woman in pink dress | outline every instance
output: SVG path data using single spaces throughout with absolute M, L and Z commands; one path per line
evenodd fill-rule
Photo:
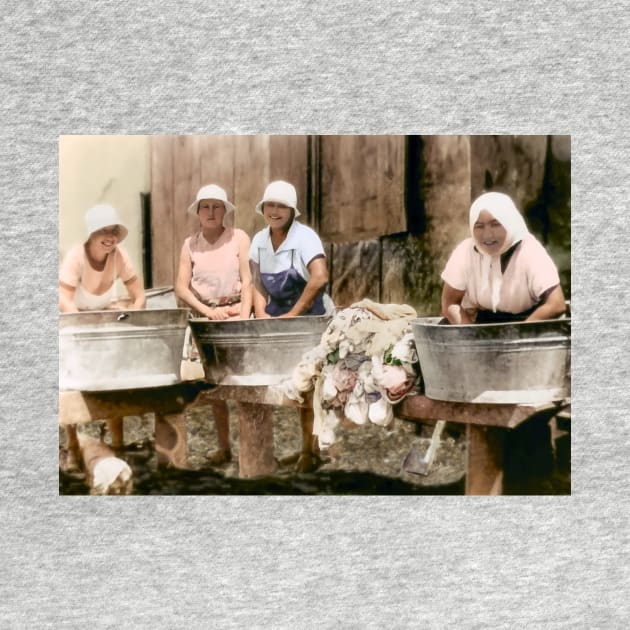
M 522 216 L 509 196 L 499 192 L 489 192 L 478 197 L 471 206 L 469 216 L 471 237 L 460 243 L 450 257 L 443 272 L 442 313 L 451 324 L 492 323 L 515 321 L 531 321 L 555 318 L 566 312 L 565 300 L 556 266 L 542 244 L 529 232 Z
M 64 313 L 114 308 L 116 301 L 116 289 L 117 279 L 121 279 L 129 295 L 131 309 L 143 309 L 145 304 L 145 295 L 142 281 L 136 273 L 127 253 L 120 244 L 127 237 L 128 230 L 122 223 L 115 209 L 108 204 L 101 204 L 88 209 L 85 218 L 88 235 L 87 241 L 73 246 L 65 256 L 60 268 L 59 277 L 59 310 Z
M 249 319 L 252 307 L 252 285 L 249 264 L 250 239 L 244 231 L 234 227 L 235 206 L 228 201 L 226 191 L 212 183 L 200 189 L 194 202 L 187 208 L 190 214 L 198 216 L 201 230 L 185 240 L 181 251 L 175 289 L 177 297 L 187 304 L 195 313 L 213 320 Z M 228 408 L 226 401 L 212 401 L 212 406 L 220 449 L 209 457 L 211 465 L 220 465 L 231 461 Z

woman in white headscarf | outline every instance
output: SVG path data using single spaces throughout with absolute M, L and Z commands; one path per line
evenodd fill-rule
M 441 276 L 444 283 L 442 295 L 442 313 L 451 324 L 492 323 L 514 321 L 530 321 L 554 318 L 565 312 L 565 302 L 556 265 L 539 241 L 529 232 L 522 216 L 509 196 L 502 193 L 490 192 L 480 196 L 471 205 L 469 218 L 471 237 L 459 244 L 451 255 Z

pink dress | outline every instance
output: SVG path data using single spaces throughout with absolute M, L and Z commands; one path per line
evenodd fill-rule
M 191 262 L 192 272 L 190 287 L 199 300 L 209 305 L 232 304 L 240 302 L 240 293 L 241 289 L 239 244 L 243 239 L 248 240 L 246 233 L 238 228 L 227 228 L 215 243 L 209 243 L 200 232 L 186 239 L 183 245 L 182 253 L 189 256 Z

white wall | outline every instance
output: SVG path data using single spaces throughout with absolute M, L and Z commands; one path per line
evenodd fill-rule
M 140 194 L 150 192 L 150 136 L 59 136 L 59 249 L 60 261 L 74 243 L 86 241 L 87 236 L 84 218 L 86 210 L 98 203 L 108 203 L 116 208 L 129 233 L 123 244 L 130 257 L 139 276 L 143 274 Z

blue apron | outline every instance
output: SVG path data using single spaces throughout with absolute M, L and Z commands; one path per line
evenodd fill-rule
M 265 309 L 266 313 L 274 317 L 288 313 L 298 300 L 306 286 L 307 282 L 294 267 L 294 254 L 295 250 L 291 250 L 291 268 L 277 273 L 260 273 L 262 283 L 269 296 L 269 301 Z M 325 308 L 323 302 L 323 295 L 324 289 L 322 289 L 309 310 L 300 315 L 325 315 Z

